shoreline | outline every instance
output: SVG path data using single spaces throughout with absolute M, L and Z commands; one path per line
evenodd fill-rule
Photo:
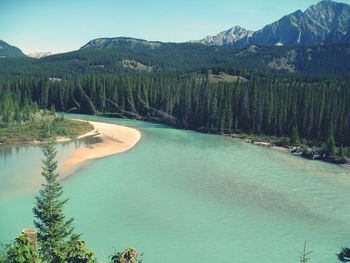
M 266 140 L 259 140 L 253 137 L 244 138 L 240 138 L 239 136 L 234 135 L 230 134 L 232 135 L 225 135 L 223 136 L 228 136 L 235 139 L 238 139 L 246 143 L 254 145 L 261 147 L 268 148 L 278 152 L 288 154 L 293 156 L 302 158 L 306 160 L 313 161 L 319 161 L 330 164 L 339 166 L 346 169 L 350 169 L 350 163 L 348 159 L 346 159 L 346 163 L 337 163 L 332 161 L 328 161 L 328 159 L 315 159 L 315 160 L 308 158 L 304 157 L 303 154 L 299 153 L 293 153 L 292 150 L 294 147 L 290 145 L 282 146 L 275 145 L 273 142 Z
M 76 139 L 80 139 L 88 137 L 92 137 L 97 139 L 98 141 L 92 144 L 84 145 L 75 148 L 71 154 L 59 162 L 58 169 L 61 179 L 64 179 L 81 168 L 87 163 L 94 160 L 110 156 L 127 151 L 134 147 L 138 143 L 141 138 L 141 133 L 136 129 L 116 124 L 113 124 L 95 121 L 91 121 L 76 119 L 72 120 L 87 122 L 94 126 L 93 130 L 76 138 Z M 66 142 L 72 140 L 65 138 L 59 138 L 58 142 Z
M 220 134 L 216 133 L 216 135 L 226 136 L 231 138 L 238 139 L 246 143 L 252 144 L 258 146 L 273 149 L 271 150 L 277 151 L 281 153 L 287 154 L 298 157 L 308 160 L 312 161 L 312 159 L 309 159 L 302 156 L 302 154 L 293 153 L 292 150 L 293 146 L 289 145 L 285 146 L 281 146 L 277 145 L 272 141 L 271 140 L 257 139 L 256 137 L 252 136 L 240 136 L 240 134 Z M 347 159 L 347 163 L 337 163 L 321 159 L 317 160 L 323 162 L 330 164 L 336 165 L 343 168 L 348 169 L 350 169 L 350 164 L 349 159 Z M 196 132 L 200 132 L 201 133 L 203 131 L 197 131 L 193 130 Z

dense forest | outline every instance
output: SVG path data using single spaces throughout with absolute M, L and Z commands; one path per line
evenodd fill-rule
M 16 94 L 24 100 L 29 99 L 45 110 L 54 107 L 56 111 L 75 112 L 90 114 L 102 114 L 113 116 L 143 119 L 165 123 L 177 127 L 194 130 L 225 134 L 239 132 L 283 136 L 289 136 L 293 128 L 297 129 L 299 136 L 311 141 L 326 141 L 330 134 L 334 135 L 335 140 L 338 145 L 350 146 L 350 92 L 347 78 L 337 79 L 300 78 L 255 74 L 245 75 L 245 81 L 225 82 L 213 83 L 208 80 L 208 74 L 188 74 L 176 72 L 177 73 L 141 73 L 114 75 L 83 75 L 68 79 L 31 78 L 23 77 L 1 79 L 0 84 L 0 90 Z M 230 74 L 241 74 L 236 71 Z
M 131 71 L 123 64 L 123 60 L 133 60 L 151 68 L 153 72 L 176 71 L 198 71 L 212 69 L 224 69 L 228 70 L 239 69 L 251 72 L 260 71 L 278 74 L 307 75 L 348 75 L 350 71 L 350 60 L 349 45 L 345 44 L 329 46 L 303 47 L 294 46 L 276 47 L 257 46 L 253 45 L 243 49 L 237 49 L 230 47 L 214 47 L 198 44 L 184 43 L 180 44 L 172 43 L 161 43 L 156 47 L 150 46 L 150 42 L 138 40 L 127 38 L 122 38 L 117 45 L 111 47 L 98 49 L 92 48 L 86 48 L 71 52 L 51 56 L 39 59 L 25 57 L 21 58 L 0 58 L 0 75 L 23 75 L 40 77 L 44 75 L 48 77 L 71 77 L 80 74 L 119 74 Z

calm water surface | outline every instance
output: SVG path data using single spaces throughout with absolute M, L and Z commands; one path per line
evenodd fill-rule
M 311 262 L 326 263 L 337 262 L 335 255 L 341 246 L 350 246 L 350 170 L 319 162 L 313 162 L 229 138 L 173 129 L 160 125 L 138 121 L 71 115 L 75 117 L 121 124 L 139 129 L 143 137 L 136 147 L 125 153 L 94 161 L 84 166 L 63 182 L 66 196 L 71 197 L 66 210 L 67 215 L 74 217 L 77 231 L 83 233 L 89 247 L 96 251 L 98 257 L 105 259 L 114 249 L 121 250 L 129 245 L 144 253 L 144 262 L 159 263 L 188 262 L 287 263 L 298 262 L 298 252 L 306 239 L 313 253 Z M 39 146 L 0 148 L 0 240 L 9 241 L 23 228 L 32 227 L 33 196 L 40 186 L 40 167 L 41 151 Z M 79 142 L 67 143 L 58 147 L 60 159 L 64 158 L 82 143 L 90 143 L 84 140 Z

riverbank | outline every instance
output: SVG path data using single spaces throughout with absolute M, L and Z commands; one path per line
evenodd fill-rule
M 296 145 L 298 146 L 287 144 L 288 139 L 286 138 L 271 136 L 258 136 L 243 134 L 231 134 L 224 136 L 229 136 L 233 138 L 239 139 L 251 144 L 272 149 L 281 152 L 290 154 L 295 156 L 299 156 L 306 159 L 311 160 L 317 160 L 328 163 L 338 165 L 345 168 L 350 168 L 350 159 L 347 157 L 340 158 L 336 156 L 330 156 L 325 153 L 323 148 L 319 146 L 308 146 L 304 144 Z
M 341 167 L 350 168 L 350 156 L 345 153 L 344 158 L 342 159 L 336 156 L 324 156 L 323 150 L 321 146 L 322 142 L 315 142 L 318 144 L 310 146 L 306 143 L 295 146 L 289 144 L 289 138 L 269 135 L 255 135 L 243 133 L 233 133 L 229 134 L 225 133 L 221 133 L 216 130 L 209 130 L 204 128 L 202 129 L 196 129 L 192 130 L 194 131 L 202 133 L 207 133 L 226 136 L 243 140 L 244 141 L 258 146 L 267 147 L 276 150 L 280 152 L 287 153 L 295 156 L 299 156 L 311 160 L 317 160 L 341 166 Z M 100 114 L 100 116 L 107 117 L 113 117 L 134 119 L 158 123 L 167 125 L 174 128 L 185 129 L 176 125 L 176 119 L 169 115 L 164 114 L 157 112 L 157 117 L 144 117 L 128 112 L 124 112 L 122 113 L 106 113 Z M 302 149 L 306 152 L 299 151 L 294 149 Z M 346 151 L 350 151 L 348 148 Z
M 82 137 L 90 136 L 95 138 L 96 142 L 87 145 L 83 145 L 75 149 L 70 156 L 61 161 L 58 168 L 63 177 L 67 176 L 83 165 L 91 161 L 92 160 L 101 158 L 124 152 L 136 145 L 141 138 L 141 134 L 138 130 L 131 128 L 115 124 L 104 123 L 95 121 L 75 120 L 76 121 L 86 122 L 93 126 L 93 130 L 90 132 L 81 136 Z
M 15 145 L 38 144 L 45 142 L 48 136 L 46 129 L 50 126 L 50 130 L 57 139 L 58 142 L 70 141 L 70 140 L 83 137 L 85 136 L 89 136 L 91 131 L 93 130 L 93 126 L 87 122 L 83 122 L 74 120 L 66 119 L 61 117 L 53 118 L 47 117 L 47 119 L 43 121 L 35 121 L 30 123 L 11 125 L 8 127 L 0 128 L 0 145 Z

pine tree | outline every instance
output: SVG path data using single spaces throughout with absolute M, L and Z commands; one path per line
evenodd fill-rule
M 62 250 L 67 242 L 78 239 L 77 235 L 73 234 L 74 229 L 72 225 L 74 219 L 66 219 L 63 213 L 63 207 L 69 199 L 63 199 L 63 189 L 61 185 L 57 180 L 58 174 L 56 171 L 57 167 L 55 143 L 54 139 L 50 139 L 48 143 L 43 146 L 43 153 L 45 158 L 42 161 L 43 165 L 41 174 L 45 178 L 46 182 L 42 184 L 42 188 L 39 192 L 39 194 L 35 196 L 35 206 L 33 210 L 35 217 L 34 223 L 38 231 L 38 240 L 42 257 L 51 262 L 58 250 Z
M 350 262 L 350 249 L 348 248 L 342 248 L 340 253 L 338 254 L 337 255 L 339 261 L 342 262 Z
M 293 126 L 291 133 L 290 139 L 290 143 L 294 145 L 300 144 L 300 140 L 297 128 L 296 126 Z
M 327 153 L 330 155 L 334 155 L 335 153 L 335 142 L 332 130 L 331 128 L 330 130 L 327 141 Z
M 343 145 L 340 146 L 342 147 L 339 147 L 337 155 L 337 157 L 343 160 L 345 159 L 345 151 Z
M 302 251 L 299 251 L 300 255 L 299 257 L 300 259 L 300 263 L 304 263 L 308 262 L 310 258 L 308 256 L 312 253 L 314 252 L 310 251 L 307 251 L 307 245 L 305 241 L 304 246 L 304 247 Z

